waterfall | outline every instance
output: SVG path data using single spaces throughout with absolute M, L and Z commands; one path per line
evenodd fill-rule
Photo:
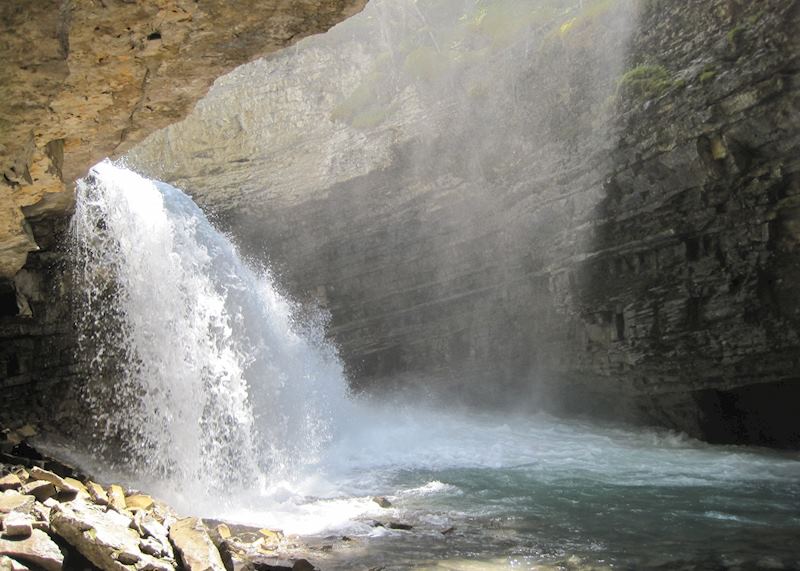
M 213 495 L 223 489 L 250 489 L 276 478 L 286 479 L 303 466 L 316 462 L 335 429 L 335 418 L 347 404 L 347 385 L 335 351 L 323 338 L 325 317 L 320 311 L 301 322 L 296 317 L 298 308 L 278 292 L 269 271 L 256 271 L 243 260 L 230 240 L 215 229 L 189 197 L 174 187 L 147 179 L 107 161 L 95 166 L 88 177 L 78 183 L 78 199 L 72 227 L 77 286 L 79 344 L 90 376 L 82 393 L 91 422 L 91 453 L 137 482 L 156 483 L 191 498 L 193 494 Z

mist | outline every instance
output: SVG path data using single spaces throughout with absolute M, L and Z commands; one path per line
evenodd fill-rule
M 183 188 L 233 236 L 247 254 L 268 264 L 291 297 L 325 307 L 333 315 L 329 335 L 339 347 L 354 388 L 383 392 L 415 388 L 429 395 L 443 394 L 447 400 L 537 409 L 571 365 L 573 325 L 562 310 L 571 303 L 566 266 L 593 249 L 591 217 L 606 194 L 602 178 L 619 134 L 614 122 L 639 2 L 555 0 L 532 3 L 525 1 L 371 2 L 364 12 L 321 36 L 306 39 L 284 53 L 246 65 L 220 80 L 187 120 L 152 136 L 125 158 L 136 169 Z

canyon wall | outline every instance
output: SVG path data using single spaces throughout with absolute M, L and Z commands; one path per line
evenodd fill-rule
M 364 14 L 323 36 L 302 42 L 291 51 L 262 60 L 221 79 L 188 119 L 156 134 L 127 156 L 132 166 L 187 190 L 254 258 L 266 261 L 292 295 L 324 305 L 331 313 L 331 329 L 355 386 L 373 391 L 421 385 L 429 394 L 489 404 L 585 413 L 667 426 L 715 441 L 797 446 L 800 442 L 794 407 L 800 388 L 800 307 L 797 293 L 800 183 L 799 10 L 796 0 L 589 1 L 553 2 L 403 3 L 373 2 Z
M 290 45 L 305 36 L 322 32 L 362 9 L 367 0 L 264 1 L 176 0 L 4 0 L 0 5 L 0 56 L 4 78 L 0 88 L 0 361 L 0 387 L 4 391 L 0 411 L 19 416 L 39 404 L 52 412 L 53 394 L 48 402 L 48 387 L 71 384 L 80 373 L 74 346 L 76 333 L 69 312 L 69 280 L 63 254 L 66 243 L 65 231 L 74 201 L 74 181 L 105 156 L 119 156 L 150 133 L 184 117 L 217 77 L 245 62 Z

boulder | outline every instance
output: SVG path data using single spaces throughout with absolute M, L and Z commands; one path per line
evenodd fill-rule
M 64 482 L 77 490 L 79 494 L 88 495 L 88 490 L 84 484 L 79 480 L 74 478 L 68 477 L 64 478 Z
M 31 571 L 28 567 L 16 560 L 6 556 L 0 556 L 0 571 Z
M 91 481 L 87 481 L 86 486 L 89 495 L 96 504 L 100 505 L 105 506 L 109 505 L 109 499 L 107 494 L 104 488 L 98 484 Z
M 372 498 L 372 501 L 376 503 L 382 508 L 390 508 L 392 507 L 392 503 L 385 497 L 381 496 L 377 496 Z
M 136 494 L 125 497 L 125 502 L 128 510 L 147 510 L 153 507 L 155 501 L 150 496 L 142 494 Z
M 145 512 L 140 511 L 135 514 L 131 525 L 139 534 L 143 538 L 140 543 L 140 547 L 144 553 L 160 557 L 166 557 L 174 560 L 174 553 L 170 542 L 167 528 L 156 520 L 153 516 Z
M 57 491 L 77 494 L 80 489 L 68 483 L 62 478 L 53 472 L 37 467 L 33 467 L 30 471 L 30 477 L 36 479 L 34 480 L 49 482 L 55 487 Z
M 33 496 L 20 494 L 16 492 L 7 492 L 0 496 L 0 514 L 6 514 L 15 511 L 29 513 L 35 504 L 36 498 Z
M 61 571 L 63 564 L 64 556 L 57 544 L 43 531 L 34 529 L 29 537 L 22 539 L 10 539 L 0 538 L 0 555 L 5 555 L 18 560 L 35 565 L 47 571 Z
M 127 507 L 124 491 L 122 487 L 116 484 L 112 484 L 109 488 L 108 493 L 108 497 L 109 505 L 118 511 L 124 511 Z
M 20 478 L 16 474 L 8 474 L 0 478 L 0 491 L 3 491 L 11 489 L 17 490 L 22 484 Z
M 15 511 L 6 515 L 3 520 L 4 537 L 26 537 L 30 536 L 33 530 L 33 519 L 29 514 Z
M 171 525 L 169 532 L 169 537 L 175 547 L 183 566 L 189 571 L 226 571 L 219 552 L 212 541 L 205 526 L 201 519 L 191 517 L 179 520 Z
M 175 571 L 174 561 L 143 552 L 140 547 L 141 537 L 132 527 L 133 520 L 126 515 L 113 510 L 103 511 L 102 507 L 77 499 L 71 502 L 57 505 L 51 510 L 50 519 L 52 530 L 74 547 L 87 559 L 96 566 L 105 571 L 131 571 L 131 564 L 138 570 L 157 571 Z
M 20 489 L 22 493 L 34 496 L 37 501 L 43 502 L 56 494 L 56 488 L 54 484 L 48 481 L 42 480 L 33 480 L 23 485 Z

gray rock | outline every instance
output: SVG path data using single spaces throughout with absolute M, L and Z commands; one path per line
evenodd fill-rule
M 169 537 L 175 547 L 183 566 L 189 571 L 226 571 L 219 552 L 212 541 L 202 520 L 190 517 L 179 520 L 170 527 Z
M 382 496 L 377 496 L 372 498 L 372 501 L 376 503 L 382 508 L 388 508 L 392 507 L 392 504 L 386 497 Z
M 0 555 L 4 555 L 33 564 L 47 571 L 61 571 L 63 564 L 64 556 L 57 544 L 45 532 L 34 529 L 28 538 L 11 540 L 0 538 Z
M 135 565 L 136 569 L 152 571 L 175 571 L 174 561 L 142 552 L 140 548 L 141 537 L 132 527 L 132 518 L 113 510 L 105 511 L 101 507 L 77 499 L 67 504 L 59 504 L 52 509 L 50 517 L 52 530 L 73 546 L 92 563 L 105 571 L 130 571 L 129 565 Z

